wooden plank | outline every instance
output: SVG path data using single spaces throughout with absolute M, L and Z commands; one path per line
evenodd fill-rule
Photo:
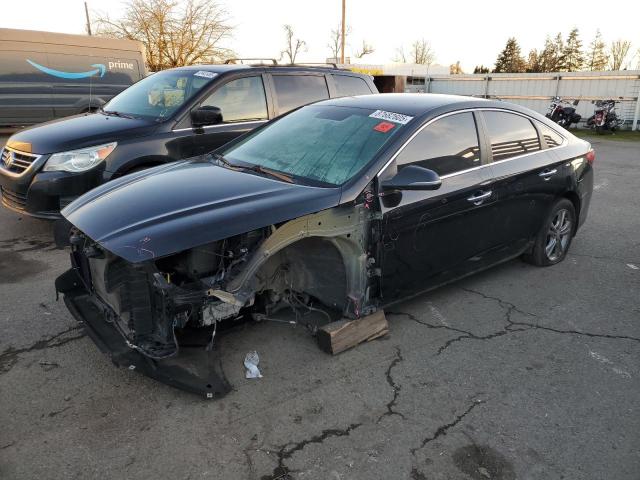
M 317 337 L 318 344 L 320 348 L 328 353 L 335 354 L 339 353 L 353 347 L 360 343 L 378 338 L 388 333 L 388 323 L 382 309 L 368 316 L 353 320 L 342 320 L 330 323 L 324 326 L 318 330 Z

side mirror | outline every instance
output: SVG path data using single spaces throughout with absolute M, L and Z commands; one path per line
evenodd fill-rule
M 215 106 L 201 106 L 193 110 L 192 110 L 190 114 L 193 127 L 199 127 L 218 124 L 222 122 L 223 119 L 221 109 Z
M 437 190 L 441 185 L 441 180 L 438 174 L 432 170 L 415 165 L 409 165 L 399 171 L 393 178 L 382 181 L 381 186 L 383 191 L 402 190 Z

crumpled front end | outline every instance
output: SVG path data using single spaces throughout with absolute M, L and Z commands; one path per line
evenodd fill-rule
M 212 398 L 224 395 L 231 388 L 224 375 L 218 355 L 216 334 L 241 317 L 268 321 L 282 308 L 291 308 L 301 322 L 317 313 L 325 323 L 345 317 L 356 318 L 374 312 L 379 302 L 379 269 L 376 264 L 378 220 L 368 200 L 358 204 L 333 208 L 195 247 L 187 250 L 137 263 L 132 263 L 106 249 L 75 228 L 70 240 L 72 268 L 57 279 L 56 286 L 72 314 L 86 325 L 91 337 L 116 365 L 134 369 L 173 386 Z M 306 324 L 312 331 L 319 326 Z M 145 249 L 143 242 L 136 247 Z
M 208 304 L 201 292 L 189 292 L 168 284 L 152 264 L 133 265 L 93 246 L 88 257 L 86 250 L 75 247 L 71 255 L 73 268 L 56 279 L 56 290 L 64 295 L 65 304 L 76 319 L 84 324 L 89 335 L 98 346 L 102 352 L 110 356 L 115 365 L 137 371 L 175 387 L 210 398 L 220 397 L 229 392 L 231 388 L 225 377 L 212 340 L 212 328 L 198 334 L 195 342 L 189 338 L 190 333 L 186 327 L 192 316 L 198 315 L 194 310 Z M 177 336 L 179 332 L 182 338 L 181 345 Z

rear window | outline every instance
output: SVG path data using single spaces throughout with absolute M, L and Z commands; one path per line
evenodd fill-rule
M 327 84 L 324 76 L 310 75 L 273 75 L 273 80 L 279 108 L 279 113 L 282 114 L 287 112 L 302 105 L 329 98 Z
M 559 146 L 563 143 L 563 137 L 553 130 L 547 126 L 541 123 L 538 123 L 538 127 L 542 135 L 542 138 L 548 148 L 553 148 Z
M 338 97 L 370 94 L 371 91 L 365 80 L 359 77 L 343 75 L 332 75 L 336 89 L 336 93 Z
M 538 138 L 537 132 L 530 120 L 520 115 L 505 112 L 491 111 L 482 111 L 483 115 L 486 121 L 490 139 L 493 161 L 497 161 L 506 159 L 534 151 L 540 150 L 540 142 Z

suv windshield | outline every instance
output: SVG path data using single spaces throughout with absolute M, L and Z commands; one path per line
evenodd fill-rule
M 128 116 L 148 118 L 154 120 L 163 120 L 172 114 L 206 85 L 212 81 L 217 74 L 208 71 L 184 70 L 164 71 L 153 74 L 138 82 L 117 95 L 102 108 L 106 114 L 111 112 Z
M 341 185 L 354 176 L 371 161 L 380 148 L 403 128 L 404 124 L 380 119 L 386 113 L 367 109 L 348 107 L 314 105 L 302 108 L 276 121 L 232 146 L 219 152 L 232 164 L 246 164 L 259 166 L 309 180 L 314 184 L 329 186 Z M 396 116 L 411 119 L 402 115 Z

